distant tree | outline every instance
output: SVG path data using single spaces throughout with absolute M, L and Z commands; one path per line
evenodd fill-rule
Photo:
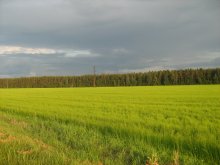
M 106 74 L 96 75 L 96 86 L 134 86 L 139 85 L 137 86 L 146 85 L 161 85 L 196 84 L 220 84 L 220 68 L 214 69 L 191 69 L 181 70 L 163 71 L 151 72 L 139 73 L 117 74 Z M 13 78 L 0 78 L 0 88 L 41 88 L 45 87 L 49 88 L 62 87 L 89 87 L 94 86 L 94 75 L 84 75 L 80 76 L 53 76 L 49 77 L 47 76 L 43 77 Z

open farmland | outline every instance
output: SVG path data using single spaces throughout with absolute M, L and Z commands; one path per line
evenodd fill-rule
M 147 160 L 149 165 L 155 162 L 168 165 L 175 164 L 197 165 L 208 164 L 220 164 L 220 85 L 201 85 L 197 86 L 164 86 L 130 87 L 82 88 L 20 89 L 0 89 L 0 164 L 8 165 L 19 164 L 23 165 L 52 164 L 79 164 L 116 165 L 129 164 L 145 165 Z

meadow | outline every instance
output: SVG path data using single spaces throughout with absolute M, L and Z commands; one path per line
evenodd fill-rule
M 191 165 L 220 164 L 220 85 L 190 85 L 188 86 L 158 86 L 136 87 L 70 88 L 54 88 L 0 89 L 0 164 L 9 165 L 67 165 L 71 164 L 76 165 L 149 165 L 177 165 L 182 164 Z

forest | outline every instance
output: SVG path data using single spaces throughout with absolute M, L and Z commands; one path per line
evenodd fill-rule
M 143 86 L 166 85 L 182 85 L 205 84 L 220 84 L 220 68 L 204 69 L 201 68 L 199 69 L 172 70 L 156 71 L 152 71 L 140 73 L 113 74 L 96 74 L 92 75 L 70 76 L 54 76 L 32 77 L 10 78 L 0 78 L 0 88 L 47 88 L 70 87 L 94 87 L 117 86 Z

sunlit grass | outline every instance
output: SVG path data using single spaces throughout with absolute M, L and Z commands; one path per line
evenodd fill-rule
M 120 164 L 135 164 L 140 165 L 155 159 L 161 164 L 175 164 L 176 161 L 182 164 L 218 164 L 220 161 L 220 85 L 210 85 L 208 86 L 165 86 L 143 87 L 97 88 L 73 88 L 51 89 L 0 89 L 0 164 Z

